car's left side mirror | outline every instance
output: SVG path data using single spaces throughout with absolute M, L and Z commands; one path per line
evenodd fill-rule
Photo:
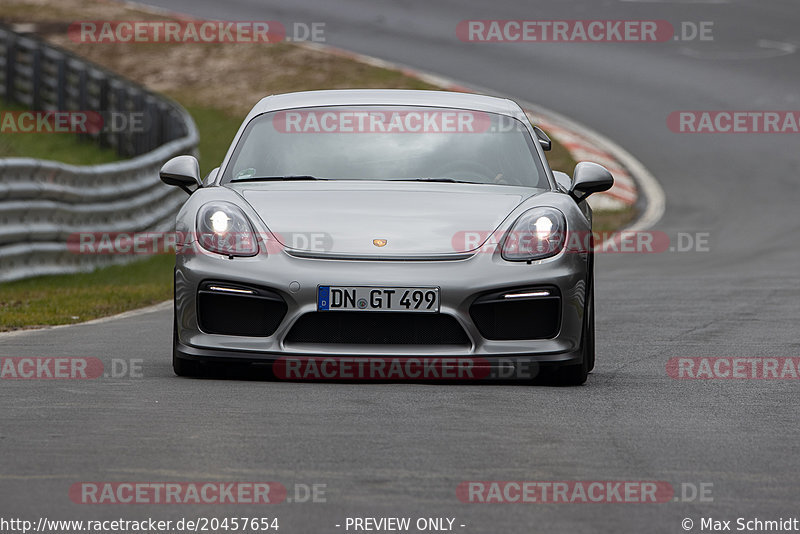
M 591 194 L 608 190 L 614 185 L 614 179 L 610 172 L 604 167 L 598 164 L 590 162 L 579 162 L 575 169 L 571 187 L 569 192 L 572 197 L 578 202 L 585 200 Z
M 195 190 L 190 189 L 191 186 L 203 187 L 200 175 L 199 163 L 195 157 L 187 155 L 181 155 L 173 158 L 166 162 L 162 167 L 159 174 L 161 179 L 165 184 L 179 187 L 191 195 Z
M 543 130 L 536 126 L 533 126 L 533 129 L 536 134 L 538 142 L 544 151 L 550 151 L 552 147 L 552 143 L 550 139 Z

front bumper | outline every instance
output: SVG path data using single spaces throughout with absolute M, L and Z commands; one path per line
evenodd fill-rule
M 530 362 L 560 365 L 580 363 L 582 357 L 580 352 L 588 262 L 587 253 L 564 253 L 531 264 L 506 262 L 497 252 L 477 253 L 464 259 L 425 261 L 365 261 L 298 257 L 284 251 L 247 258 L 230 259 L 214 254 L 178 254 L 175 273 L 176 357 L 190 360 L 273 363 L 281 358 L 322 356 L 332 358 L 386 357 L 427 358 L 476 358 L 494 368 L 507 366 L 511 361 L 526 365 Z M 331 343 L 293 342 L 287 336 L 300 317 L 317 311 L 317 285 L 406 287 L 435 286 L 440 287 L 441 313 L 454 317 L 466 335 L 466 341 L 455 345 Z M 532 287 L 552 287 L 561 297 L 556 333 L 546 339 L 488 339 L 482 335 L 470 314 L 471 307 L 479 297 L 495 292 Z M 243 287 L 263 288 L 280 296 L 286 304 L 285 315 L 270 336 L 223 335 L 202 330 L 198 320 L 198 290 L 207 281 L 225 282 Z

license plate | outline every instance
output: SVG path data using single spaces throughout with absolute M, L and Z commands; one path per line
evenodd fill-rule
M 360 286 L 318 286 L 318 311 L 382 311 L 438 313 L 440 308 L 439 287 L 382 287 Z

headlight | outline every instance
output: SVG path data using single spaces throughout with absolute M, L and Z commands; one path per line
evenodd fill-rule
M 255 256 L 258 251 L 257 237 L 250 223 L 242 211 L 236 205 L 226 202 L 213 202 L 203 205 L 197 216 L 197 226 L 198 240 L 202 247 L 212 252 L 230 256 Z
M 564 216 L 558 209 L 547 207 L 537 207 L 524 212 L 517 220 L 504 239 L 501 251 L 502 257 L 509 261 L 530 261 L 543 259 L 558 254 L 564 247 L 566 240 L 566 221 Z

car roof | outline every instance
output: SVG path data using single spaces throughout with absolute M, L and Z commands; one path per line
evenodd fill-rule
M 441 91 L 416 90 L 372 89 L 349 89 L 347 90 L 326 90 L 298 92 L 268 96 L 259 101 L 249 113 L 247 119 L 266 112 L 290 109 L 329 106 L 349 106 L 372 105 L 444 107 L 501 114 L 517 118 L 524 117 L 524 113 L 516 103 L 508 99 L 468 93 Z

